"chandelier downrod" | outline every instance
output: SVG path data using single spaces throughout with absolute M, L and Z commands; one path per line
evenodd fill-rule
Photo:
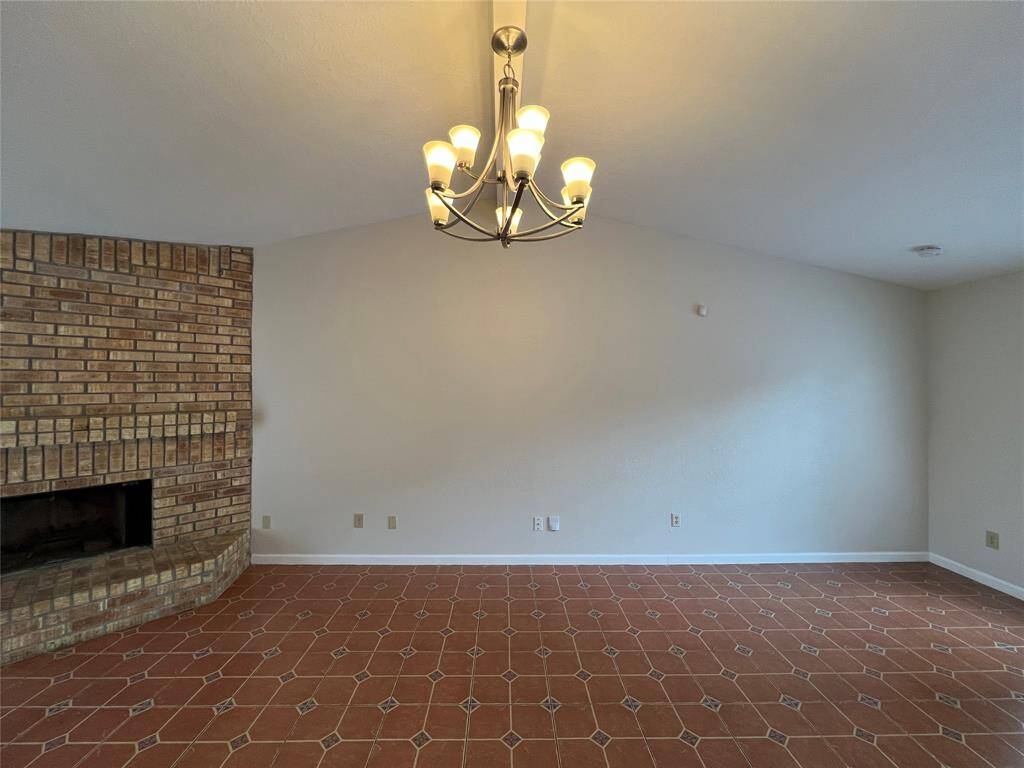
M 511 60 L 523 53 L 527 46 L 526 33 L 518 27 L 504 26 L 495 31 L 491 39 L 492 51 L 506 59 L 502 75 L 497 84 L 498 116 L 496 135 L 480 173 L 472 171 L 481 132 L 470 125 L 457 125 L 448 132 L 451 142 L 433 141 L 423 146 L 429 177 L 426 198 L 435 229 L 455 238 L 473 241 L 499 241 L 506 249 L 514 242 L 542 242 L 560 237 L 582 228 L 587 212 L 595 163 L 587 157 L 573 157 L 561 164 L 564 183 L 561 205 L 543 193 L 534 178 L 544 142 L 544 135 L 550 115 L 546 109 L 537 105 L 518 106 L 520 86 Z M 487 184 L 501 185 L 500 204 L 495 212 L 496 226 L 490 228 L 473 220 L 470 215 Z M 537 226 L 520 230 L 524 198 L 528 192 L 547 221 Z M 452 177 L 458 171 L 470 180 L 469 187 L 458 193 L 452 187 Z M 449 230 L 462 223 L 483 237 L 463 235 Z M 557 232 L 542 234 L 553 227 Z

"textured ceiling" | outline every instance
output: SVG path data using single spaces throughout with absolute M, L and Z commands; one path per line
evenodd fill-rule
M 1024 263 L 1024 90 L 1024 3 L 546 3 L 530 3 L 523 97 L 552 111 L 540 180 L 557 190 L 557 162 L 569 154 L 587 154 L 598 160 L 593 214 L 919 287 L 933 287 L 1014 269 Z M 419 146 L 459 121 L 491 127 L 490 4 L 382 3 L 331 4 L 123 3 L 4 3 L 2 7 L 2 205 L 3 225 L 258 245 L 313 232 L 393 218 L 422 210 L 424 177 Z M 945 255 L 927 261 L 908 253 L 911 245 L 934 242 L 945 246 Z

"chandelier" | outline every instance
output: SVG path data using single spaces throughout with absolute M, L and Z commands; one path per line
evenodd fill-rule
M 455 125 L 449 132 L 450 141 L 430 141 L 422 147 L 431 185 L 425 191 L 430 217 L 435 229 L 456 238 L 478 242 L 499 241 L 506 249 L 514 242 L 536 242 L 554 239 L 582 228 L 592 192 L 590 183 L 596 166 L 593 160 L 585 157 L 572 157 L 560 165 L 565 185 L 561 190 L 561 204 L 541 192 L 534 178 L 541 156 L 550 112 L 538 105 L 519 106 L 519 85 L 511 59 L 522 54 L 527 45 L 526 33 L 516 26 L 504 26 L 495 31 L 491 40 L 492 51 L 507 59 L 498 86 L 498 113 L 496 134 L 486 161 L 478 173 L 473 170 L 481 132 L 471 125 Z M 483 190 L 493 186 L 497 191 L 496 198 L 500 203 L 495 211 L 496 225 L 478 223 L 469 217 Z M 528 191 L 548 221 L 530 228 L 520 229 L 524 199 Z M 456 171 L 465 176 L 469 186 L 459 193 L 452 186 L 452 178 Z M 461 223 L 476 233 L 462 234 L 451 230 Z

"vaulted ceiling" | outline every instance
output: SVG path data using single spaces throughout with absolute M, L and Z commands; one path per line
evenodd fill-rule
M 593 214 L 927 289 L 1013 269 L 1024 263 L 1024 90 L 1024 5 L 1017 3 L 530 3 L 526 15 L 530 46 L 524 63 L 523 100 L 548 106 L 552 113 L 539 181 L 557 190 L 560 158 L 585 153 L 598 161 Z M 461 121 L 492 131 L 490 3 L 50 3 L 2 4 L 2 135 L 2 225 L 215 243 L 264 244 L 300 235 L 422 212 L 425 177 L 419 147 Z M 919 243 L 940 243 L 946 253 L 926 261 L 908 252 Z

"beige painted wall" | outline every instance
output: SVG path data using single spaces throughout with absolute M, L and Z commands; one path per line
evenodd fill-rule
M 929 342 L 929 465 L 930 551 L 1024 589 L 1024 274 L 1017 273 L 947 288 L 927 295 Z M 985 548 L 984 536 L 986 529 L 1000 533 L 1000 550 Z
M 271 514 L 273 530 L 255 532 L 257 554 L 677 555 L 921 551 L 927 547 L 924 298 L 916 291 L 823 269 L 753 255 L 607 220 L 593 219 L 584 233 L 541 246 L 501 247 L 462 243 L 431 232 L 425 215 L 283 242 L 256 253 L 254 521 Z M 560 514 L 561 532 L 532 533 L 531 517 Z M 366 529 L 352 529 L 354 512 L 366 514 Z M 399 515 L 399 531 L 385 530 L 387 514 Z M 709 317 L 695 317 L 693 303 L 707 303 Z M 682 514 L 682 527 L 669 529 L 669 512 Z

